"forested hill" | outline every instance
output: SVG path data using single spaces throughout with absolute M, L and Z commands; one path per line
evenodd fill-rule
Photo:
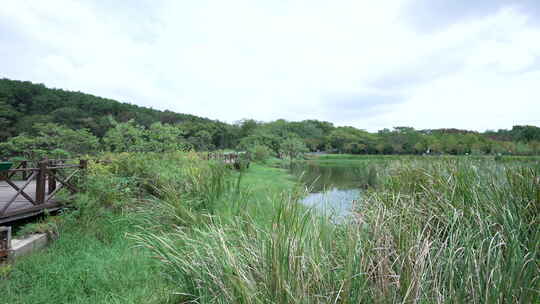
M 272 155 L 293 157 L 305 151 L 332 151 L 341 153 L 372 154 L 500 154 L 523 155 L 540 154 L 540 128 L 533 126 L 515 126 L 511 129 L 482 132 L 454 129 L 415 130 L 409 127 L 396 127 L 372 133 L 352 127 L 339 127 L 330 122 L 314 120 L 292 122 L 281 119 L 269 122 L 261 122 L 246 118 L 233 125 L 192 115 L 150 109 L 78 92 L 47 88 L 42 84 L 4 79 L 0 79 L 0 159 L 18 156 L 32 158 L 47 156 L 54 157 L 93 153 L 101 151 L 168 151 L 182 149 L 205 151 L 219 149 L 236 149 L 249 150 L 262 157 Z
M 87 128 L 95 135 L 99 137 L 104 136 L 107 130 L 112 127 L 111 122 L 111 117 L 118 122 L 126 122 L 133 119 L 136 124 L 147 127 L 156 122 L 173 124 L 190 122 L 197 123 L 221 124 L 218 122 L 188 114 L 181 114 L 169 111 L 162 111 L 121 102 L 84 93 L 48 88 L 41 84 L 36 84 L 26 81 L 18 81 L 0 78 L 0 141 L 24 132 L 32 132 L 32 126 L 36 123 L 56 123 L 74 129 Z

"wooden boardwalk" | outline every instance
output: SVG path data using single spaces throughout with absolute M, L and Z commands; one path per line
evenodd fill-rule
M 22 195 L 20 193 L 13 202 L 5 209 L 5 213 L 0 216 L 0 224 L 36 215 L 41 213 L 45 210 L 57 210 L 61 205 L 52 197 L 46 204 L 36 205 L 33 204 Z M 14 188 L 9 185 L 4 181 L 0 181 L 0 211 L 4 210 L 8 203 L 17 192 Z M 36 182 L 34 179 L 24 190 L 25 193 L 35 200 L 36 194 Z M 20 189 L 27 181 L 14 181 L 13 183 L 17 185 Z
M 80 176 L 79 172 L 87 168 L 88 160 L 82 159 L 77 161 L 69 160 L 47 160 L 31 163 L 28 161 L 20 161 L 7 170 L 0 171 L 0 224 L 14 221 L 19 219 L 33 216 L 42 213 L 46 210 L 52 211 L 61 208 L 61 204 L 56 197 L 56 195 L 60 189 L 65 189 L 73 194 L 79 191 L 77 182 L 73 182 L 72 178 L 76 176 Z M 202 155 L 202 159 L 221 161 L 231 167 L 239 169 L 243 166 L 249 167 L 249 153 L 242 154 L 238 153 L 207 153 Z
M 64 189 L 68 190 L 72 194 L 78 192 L 77 186 L 73 183 L 72 178 L 77 175 L 81 176 L 77 173 L 87 168 L 87 160 L 80 159 L 78 163 L 75 161 L 68 162 L 68 160 L 49 160 L 45 159 L 36 163 L 31 163 L 27 161 L 21 161 L 12 165 L 12 167 L 6 170 L 0 171 L 0 224 L 40 214 L 46 210 L 52 211 L 60 208 L 61 206 L 56 196 L 59 190 Z

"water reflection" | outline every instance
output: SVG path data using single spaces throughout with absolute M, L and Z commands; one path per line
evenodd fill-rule
M 360 190 L 354 189 L 344 190 L 333 188 L 323 192 L 309 193 L 301 202 L 307 206 L 315 208 L 324 212 L 329 216 L 337 221 L 341 221 L 348 216 L 351 215 L 351 211 L 353 207 L 353 201 L 357 201 L 360 196 Z
M 295 166 L 290 170 L 293 174 L 301 178 L 302 182 L 308 186 L 311 192 L 320 192 L 334 188 L 342 190 L 353 189 L 362 189 L 375 184 L 376 180 L 376 173 L 375 168 L 366 166 L 358 167 L 330 166 L 320 166 L 315 163 L 311 163 L 307 165 L 299 165 Z
M 331 166 L 321 166 L 315 163 L 311 163 L 307 165 L 292 167 L 291 172 L 302 180 L 307 185 L 310 192 L 302 201 L 305 205 L 319 209 L 329 215 L 334 219 L 339 221 L 351 214 L 354 200 L 358 201 L 361 194 L 361 190 L 375 183 L 376 174 L 374 168 L 365 166 L 359 167 Z

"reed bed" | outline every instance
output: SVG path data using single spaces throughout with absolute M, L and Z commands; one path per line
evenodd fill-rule
M 164 272 L 176 285 L 181 302 L 204 303 L 534 303 L 540 301 L 539 245 L 540 241 L 540 168 L 537 163 L 497 162 L 485 159 L 443 158 L 394 160 L 379 175 L 380 185 L 366 193 L 350 221 L 336 225 L 319 213 L 307 209 L 298 203 L 302 191 L 289 191 L 256 198 L 238 182 L 219 187 L 221 199 L 211 200 L 220 206 L 218 212 L 202 212 L 191 209 L 180 212 L 170 212 L 185 203 L 181 198 L 184 192 L 170 187 L 155 202 L 161 212 L 175 227 L 172 231 L 146 230 L 132 235 L 138 244 L 147 248 L 162 262 Z M 273 206 L 269 214 L 270 221 L 256 220 L 248 210 L 253 206 Z M 186 224 L 186 212 L 203 214 L 204 219 Z
M 417 157 L 393 158 L 371 162 L 369 157 L 359 159 L 357 166 L 370 169 L 354 171 L 375 181 L 363 193 L 351 218 L 337 224 L 326 216 L 299 203 L 306 188 L 292 181 L 284 170 L 255 164 L 246 172 L 227 169 L 221 162 L 207 162 L 195 153 L 126 153 L 105 155 L 111 162 L 92 165 L 85 177 L 85 191 L 79 194 L 72 211 L 53 220 L 60 236 L 46 252 L 21 259 L 13 268 L 0 268 L 0 289 L 7 290 L 2 299 L 7 303 L 217 303 L 540 303 L 540 297 L 540 222 L 540 165 L 536 159 L 506 159 L 454 157 Z M 349 156 L 347 166 L 356 161 Z M 339 157 L 332 157 L 332 162 L 339 162 Z

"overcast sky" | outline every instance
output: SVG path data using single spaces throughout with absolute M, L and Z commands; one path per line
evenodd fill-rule
M 508 128 L 515 124 L 540 125 L 540 0 L 417 0 L 368 1 L 314 0 L 143 1 L 75 1 L 53 0 L 42 1 L 2 0 L 0 8 L 0 77 L 37 82 L 52 87 L 80 91 L 152 108 L 193 114 L 229 122 L 250 118 L 267 121 L 282 118 L 289 120 L 317 119 L 330 121 L 338 125 L 350 125 L 372 131 L 392 126 L 411 126 L 419 129 L 452 127 L 478 130 Z

